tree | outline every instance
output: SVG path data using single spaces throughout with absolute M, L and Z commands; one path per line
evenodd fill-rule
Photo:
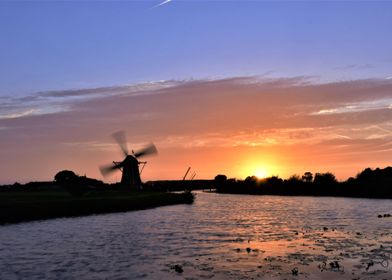
M 305 172 L 302 177 L 302 180 L 307 183 L 311 183 L 313 179 L 313 175 L 312 173 L 308 171 L 309 172 Z
M 325 172 L 327 173 L 316 173 L 316 174 L 314 178 L 314 184 L 318 185 L 322 185 L 324 186 L 329 185 L 331 186 L 336 184 L 337 182 L 335 175 L 329 172 Z
M 73 171 L 68 170 L 64 170 L 57 173 L 54 178 L 57 183 L 62 184 L 74 182 L 76 181 L 78 177 Z
M 217 188 L 221 188 L 226 186 L 227 180 L 227 176 L 225 175 L 220 174 L 216 175 L 214 179 L 215 187 Z
M 54 178 L 56 182 L 57 183 L 66 189 L 71 195 L 76 196 L 81 196 L 83 195 L 89 190 L 87 186 L 83 180 L 72 171 L 66 170 L 64 170 L 57 173 Z
M 256 186 L 258 181 L 258 178 L 255 176 L 247 176 L 244 181 L 245 185 L 250 186 Z
M 298 182 L 302 180 L 300 179 L 299 175 L 293 174 L 295 175 L 292 175 L 286 180 L 292 182 Z
M 227 176 L 225 175 L 219 174 L 215 176 L 214 180 L 217 182 L 225 182 L 227 180 Z

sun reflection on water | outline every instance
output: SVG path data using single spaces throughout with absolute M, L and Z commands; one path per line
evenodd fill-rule
M 390 200 L 333 198 L 254 196 L 198 193 L 194 205 L 178 205 L 140 211 L 75 218 L 59 219 L 15 225 L 3 226 L 0 232 L 0 279 L 45 279 L 49 278 L 82 279 L 171 279 L 175 278 L 200 279 L 392 279 L 392 231 L 390 218 L 377 218 L 377 214 L 390 209 Z M 180 267 L 184 272 L 178 273 L 173 267 Z

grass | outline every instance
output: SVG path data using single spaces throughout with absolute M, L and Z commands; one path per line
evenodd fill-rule
M 67 192 L 6 192 L 0 193 L 0 224 L 15 223 L 26 221 L 38 220 L 65 217 L 71 217 L 89 215 L 93 214 L 121 212 L 146 209 L 161 206 L 185 203 L 192 203 L 194 198 L 192 193 L 141 192 L 113 191 L 95 192 L 89 193 L 81 197 L 72 197 Z

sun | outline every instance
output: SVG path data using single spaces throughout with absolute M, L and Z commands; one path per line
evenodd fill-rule
M 260 179 L 264 179 L 272 176 L 276 176 L 282 171 L 277 161 L 277 157 L 273 158 L 268 157 L 268 158 L 264 155 L 264 159 L 260 160 L 257 155 L 252 155 L 245 158 L 242 162 L 242 164 L 238 165 L 238 172 L 241 178 L 246 178 L 249 176 L 255 176 Z
M 265 178 L 268 176 L 268 172 L 266 168 L 262 167 L 257 167 L 254 172 L 254 176 L 255 176 L 260 179 Z

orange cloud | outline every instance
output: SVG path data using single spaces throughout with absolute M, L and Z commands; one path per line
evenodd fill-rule
M 151 159 L 143 174 L 144 179 L 180 178 L 187 166 L 192 165 L 197 170 L 199 178 L 210 178 L 219 173 L 240 177 L 249 169 L 246 164 L 257 166 L 258 157 L 262 166 L 271 173 L 287 176 L 306 171 L 333 171 L 341 178 L 353 175 L 365 166 L 388 166 L 391 155 L 392 131 L 392 80 L 363 80 L 322 84 L 313 84 L 311 79 L 304 77 L 281 79 L 260 79 L 256 77 L 241 77 L 232 79 L 184 81 L 165 81 L 128 86 L 37 93 L 29 96 L 1 100 L 0 136 L 2 181 L 7 182 L 52 178 L 56 171 L 66 168 L 94 177 L 100 177 L 97 165 L 122 158 L 110 136 L 113 131 L 124 129 L 128 134 L 129 146 L 136 149 L 148 141 L 154 141 L 160 152 L 158 157 Z M 28 115 L 22 112 L 35 112 Z

